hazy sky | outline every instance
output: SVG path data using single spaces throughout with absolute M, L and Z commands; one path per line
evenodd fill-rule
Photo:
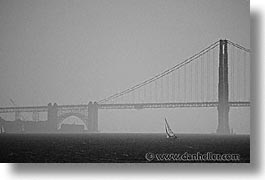
M 174 65 L 221 38 L 227 38 L 246 47 L 250 47 L 249 2 L 245 0 L 55 0 L 51 1 L 41 0 L 0 0 L 0 106 L 10 106 L 9 98 L 13 98 L 18 105 L 47 105 L 50 101 L 59 104 L 81 104 L 99 100 L 138 83 Z M 174 131 L 181 132 L 214 132 L 217 125 L 217 109 L 177 109 L 155 110 L 99 110 L 99 128 L 103 131 L 136 132 L 163 132 L 163 117 L 167 116 Z M 248 133 L 250 128 L 249 121 L 249 109 L 236 110 L 236 118 L 231 118 L 230 124 L 238 132 Z M 234 116 L 232 111 L 229 115 Z

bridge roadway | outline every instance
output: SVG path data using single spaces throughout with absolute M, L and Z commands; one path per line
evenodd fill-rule
M 179 103 L 175 103 L 171 102 L 173 103 L 140 103 L 132 104 L 134 103 L 124 104 L 98 104 L 98 108 L 101 109 L 138 109 L 157 108 L 188 108 L 209 107 L 216 107 L 218 106 L 218 102 L 197 102 Z M 0 107 L 0 113 L 25 112 L 47 112 L 48 110 L 48 106 L 26 106 L 24 107 Z M 77 111 L 75 110 L 82 111 L 86 111 L 88 107 L 88 104 L 81 104 L 77 105 L 58 105 L 58 110 L 65 111 Z M 242 101 L 238 102 L 229 102 L 229 106 L 232 107 L 248 107 L 250 106 L 250 102 L 246 101 Z

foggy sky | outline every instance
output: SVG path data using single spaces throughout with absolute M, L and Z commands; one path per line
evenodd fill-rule
M 83 104 L 92 101 L 97 101 L 145 80 L 191 56 L 198 51 L 221 38 L 226 38 L 250 48 L 249 2 L 245 0 L 128 0 L 57 0 L 51 1 L 39 0 L 0 0 L 0 107 L 11 106 L 9 98 L 14 99 L 19 106 L 39 105 L 47 105 L 50 101 L 59 104 Z M 106 132 L 164 132 L 163 118 L 167 117 L 173 130 L 177 132 L 193 132 L 200 133 L 215 132 L 217 125 L 217 108 L 199 109 L 126 110 L 99 110 L 99 130 Z M 250 127 L 249 108 L 234 110 L 230 110 L 230 125 L 239 133 L 249 133 Z

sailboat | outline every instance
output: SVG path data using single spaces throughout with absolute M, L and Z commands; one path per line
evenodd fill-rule
M 167 139 L 168 138 L 174 139 L 172 138 L 176 139 L 177 137 L 171 129 L 165 117 L 165 130 L 167 135 Z

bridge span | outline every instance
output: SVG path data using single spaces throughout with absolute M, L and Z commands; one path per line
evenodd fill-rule
M 52 132 L 56 131 L 59 123 L 64 119 L 72 115 L 80 117 L 90 132 L 98 132 L 98 110 L 111 109 L 144 109 L 151 108 L 155 109 L 162 108 L 217 108 L 218 116 L 218 126 L 216 132 L 220 134 L 230 134 L 229 121 L 229 112 L 230 108 L 239 108 L 250 107 L 250 50 L 238 44 L 228 40 L 219 40 L 190 57 L 170 68 L 136 85 L 98 101 L 93 103 L 74 105 L 59 105 L 50 103 L 46 106 L 9 107 L 0 107 L 0 113 L 15 113 L 15 120 L 21 120 L 20 113 L 26 112 L 33 113 L 35 121 L 38 121 L 38 113 L 47 112 L 47 120 L 45 128 Z M 8 124 L 1 120 L 1 126 Z
M 97 108 L 100 109 L 144 109 L 163 108 L 184 108 L 191 107 L 195 108 L 208 107 L 216 107 L 218 106 L 218 102 L 195 102 L 181 103 L 177 103 L 171 102 L 173 103 L 139 103 L 131 104 L 133 103 L 123 104 L 97 104 Z M 48 112 L 48 106 L 26 106 L 24 107 L 0 107 L 0 113 L 5 113 L 24 112 Z M 64 111 L 85 111 L 90 106 L 87 104 L 80 104 L 76 105 L 59 105 L 57 106 L 59 110 Z M 246 101 L 241 101 L 237 102 L 229 102 L 229 107 L 235 108 L 238 107 L 250 107 L 250 102 Z

